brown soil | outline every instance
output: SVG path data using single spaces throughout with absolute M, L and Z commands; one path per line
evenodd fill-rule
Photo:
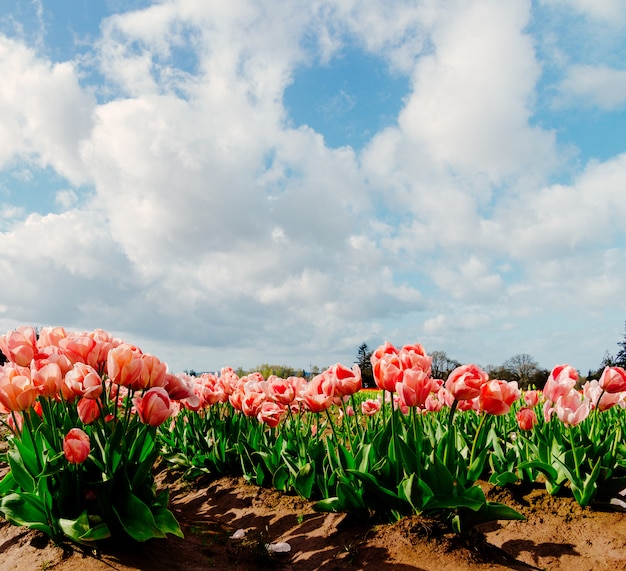
M 463 537 L 441 532 L 432 522 L 414 516 L 396 523 L 375 525 L 366 521 L 356 521 L 343 514 L 322 514 L 314 512 L 309 501 L 251 485 L 239 478 L 224 478 L 214 481 L 199 481 L 192 484 L 175 480 L 171 473 L 162 472 L 158 481 L 171 487 L 171 506 L 185 534 L 185 540 L 174 537 L 131 546 L 108 545 L 99 553 L 85 552 L 74 546 L 56 547 L 40 533 L 11 525 L 0 519 L 0 570 L 111 571 L 150 571 L 211 569 L 220 570 L 370 570 L 393 569 L 401 571 L 479 571 L 513 569 L 523 571 L 542 569 L 553 571 L 607 571 L 626 570 L 626 513 L 604 509 L 581 508 L 572 498 L 550 496 L 541 488 L 494 489 L 484 484 L 489 499 L 506 503 L 524 514 L 528 520 L 489 523 Z M 285 541 L 291 548 L 290 552 L 270 554 L 265 545 Z M 239 529 L 246 530 L 243 539 L 232 539 L 231 535 Z

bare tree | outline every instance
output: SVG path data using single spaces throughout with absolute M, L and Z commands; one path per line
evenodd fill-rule
M 461 364 L 457 361 L 448 357 L 445 351 L 434 350 L 430 354 L 432 359 L 431 368 L 433 378 L 442 379 L 446 379 L 450 372 Z
M 516 380 L 521 388 L 527 387 L 535 376 L 539 369 L 538 365 L 531 355 L 524 353 L 520 354 L 517 354 L 506 360 L 503 364 L 503 368 L 509 372 L 510 372 L 514 380 Z

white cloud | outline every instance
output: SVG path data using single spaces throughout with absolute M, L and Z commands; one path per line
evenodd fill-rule
M 609 24 L 612 26 L 622 26 L 626 21 L 626 6 L 622 0 L 541 0 L 541 3 L 550 6 L 555 6 L 567 9 L 573 9 L 600 21 L 605 24 Z
M 80 87 L 74 66 L 69 62 L 53 64 L 36 56 L 34 52 L 23 44 L 0 34 L 0 113 L 3 119 L 0 125 L 0 167 L 18 156 L 28 157 L 33 155 L 40 164 L 54 168 L 57 172 L 75 184 L 86 182 L 89 178 L 78 157 L 78 148 L 82 140 L 89 136 L 94 99 Z
M 557 179 L 566 166 L 552 132 L 542 129 L 534 110 L 542 68 L 529 27 L 534 4 L 525 1 L 389 2 L 363 1 L 198 3 L 191 0 L 171 0 L 104 20 L 100 39 L 82 65 L 98 64 L 106 84 L 89 87 L 73 62 L 53 63 L 18 41 L 0 35 L 0 113 L 0 168 L 13 167 L 17 160 L 45 165 L 68 180 L 55 195 L 62 214 L 35 215 L 6 203 L 0 235 L 1 324 L 61 324 L 82 329 L 104 327 L 158 354 L 159 348 L 180 356 L 171 366 L 201 369 L 229 364 L 249 366 L 277 358 L 294 365 L 325 364 L 352 356 L 363 340 L 409 342 L 425 337 L 429 349 L 446 348 L 451 356 L 493 362 L 488 352 L 502 351 L 501 360 L 527 348 L 510 349 L 516 341 L 533 340 L 532 350 L 541 349 L 535 335 L 519 323 L 539 327 L 541 316 L 553 307 L 624 311 L 624 235 L 626 154 L 588 165 Z M 411 91 L 395 124 L 374 136 L 364 151 L 327 148 L 323 135 L 308 127 L 292 128 L 281 98 L 301 65 L 321 65 L 347 48 L 372 52 L 411 79 Z M 581 96 L 606 110 L 624 103 L 619 69 L 607 66 L 573 67 L 563 85 L 578 110 Z M 216 361 L 222 352 L 240 362 Z
M 608 110 L 616 110 L 624 106 L 626 102 L 626 70 L 611 68 L 607 66 L 573 65 L 567 70 L 567 74 L 559 86 L 561 93 L 561 104 L 569 105 L 581 103 L 586 106 L 596 106 Z
M 421 149 L 446 168 L 472 175 L 483 173 L 493 182 L 501 183 L 526 171 L 541 172 L 553 165 L 555 158 L 553 135 L 530 125 L 533 90 L 541 72 L 533 50 L 532 38 L 523 32 L 529 20 L 529 4 L 525 2 L 502 3 L 495 0 L 484 0 L 458 5 L 455 10 L 443 10 L 433 35 L 434 53 L 419 60 L 413 75 L 414 91 L 399 118 L 400 129 L 413 140 L 421 143 Z

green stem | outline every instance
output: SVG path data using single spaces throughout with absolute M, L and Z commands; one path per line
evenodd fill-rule
M 485 412 L 483 414 L 473 441 L 471 452 L 469 460 L 469 466 L 471 466 L 473 462 L 475 454 L 475 451 L 478 439 L 481 432 L 488 416 Z
M 580 485 L 581 482 L 580 469 L 576 451 L 576 448 L 572 432 L 574 427 L 569 425 L 568 430 L 569 439 L 572 449 L 574 463 L 577 480 L 578 480 L 577 485 Z
M 449 466 L 450 451 L 452 447 L 456 446 L 456 442 L 453 420 L 454 415 L 458 405 L 458 401 L 459 400 L 455 399 L 450 409 L 448 417 L 448 426 L 446 448 L 445 446 L 444 453 L 443 464 L 452 472 L 451 466 Z

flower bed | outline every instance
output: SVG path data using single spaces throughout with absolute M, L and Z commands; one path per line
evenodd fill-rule
M 231 368 L 198 377 L 170 374 L 162 361 L 101 331 L 77 334 L 55 327 L 36 332 L 25 327 L 0 337 L 0 348 L 10 361 L 0 370 L 0 411 L 11 434 L 6 459 L 11 471 L 0 481 L 0 511 L 9 522 L 43 531 L 56 541 L 67 539 L 90 546 L 113 536 L 140 542 L 183 533 L 168 506 L 168 493 L 155 488 L 153 467 L 159 456 L 191 478 L 205 473 L 212 477 L 241 474 L 248 482 L 312 500 L 317 511 L 346 513 L 394 522 L 407 515 L 429 516 L 456 533 L 467 533 L 487 521 L 524 519 L 523 514 L 504 503 L 487 499 L 478 479 L 500 486 L 541 483 L 551 495 L 568 492 L 582 507 L 593 503 L 600 489 L 614 493 L 625 487 L 626 451 L 624 447 L 626 371 L 608 367 L 599 382 L 587 383 L 578 391 L 576 370 L 565 364 L 554 369 L 542 393 L 533 390 L 522 394 L 516 384 L 492 379 L 476 365 L 462 365 L 444 381 L 431 378 L 430 358 L 419 343 L 398 349 L 386 342 L 372 356 L 373 373 L 381 393 L 361 392 L 360 369 L 337 364 L 312 379 L 248 376 L 239 378 Z

